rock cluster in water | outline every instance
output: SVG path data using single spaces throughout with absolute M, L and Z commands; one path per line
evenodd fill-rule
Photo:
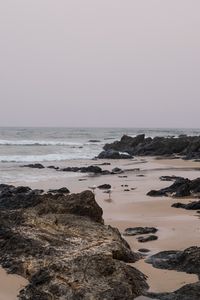
M 126 153 L 130 156 L 138 155 L 147 156 L 166 156 L 179 155 L 187 159 L 200 159 L 200 136 L 190 136 L 182 135 L 178 137 L 153 137 L 155 138 L 147 137 L 146 139 L 144 133 L 135 137 L 131 137 L 126 135 L 122 136 L 121 140 L 110 143 L 105 144 L 104 148 L 104 152 L 99 154 L 98 158 L 114 158 L 118 155 L 117 159 L 121 156 L 118 154 L 122 153 Z M 127 158 L 125 157 L 121 157 L 122 158 Z
M 8 185 L 0 185 L 0 264 L 10 272 L 24 276 L 29 280 L 29 284 L 20 292 L 19 299 L 24 300 L 30 299 L 39 300 L 61 299 L 72 300 L 100 300 L 105 299 L 114 300 L 130 300 L 144 293 L 147 288 L 146 278 L 142 273 L 126 263 L 134 262 L 139 258 L 138 254 L 132 252 L 128 244 L 121 236 L 118 229 L 103 225 L 102 210 L 96 202 L 92 192 L 87 191 L 77 194 L 67 194 L 67 189 L 61 189 L 58 193 L 54 190 L 49 193 L 45 193 L 41 190 L 32 190 L 28 187 L 16 187 Z

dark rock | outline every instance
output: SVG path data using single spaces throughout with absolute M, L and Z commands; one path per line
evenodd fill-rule
M 150 236 L 140 237 L 137 238 L 138 242 L 142 242 L 142 243 L 156 240 L 158 239 L 158 237 L 154 235 L 148 235 Z
M 105 299 L 126 300 L 133 299 L 142 294 L 148 289 L 146 278 L 142 273 L 126 263 L 134 262 L 140 258 L 139 254 L 133 252 L 127 243 L 121 236 L 117 229 L 103 225 L 102 210 L 96 202 L 93 193 L 87 190 L 79 194 L 66 195 L 62 194 L 53 194 L 33 195 L 30 203 L 29 196 L 32 192 L 25 188 L 26 193 L 19 193 L 15 194 L 16 188 L 12 186 L 1 185 L 0 190 L 12 192 L 6 199 L 0 199 L 0 264 L 10 272 L 24 276 L 29 279 L 29 284 L 19 293 L 19 300 L 32 299 L 36 300 L 63 299 L 83 300 L 92 299 Z M 14 206 L 13 197 L 16 201 Z
M 137 251 L 144 253 L 149 253 L 150 251 L 150 250 L 145 248 L 141 248 Z
M 56 167 L 52 165 L 50 166 L 49 166 L 46 168 L 52 169 L 59 170 L 59 167 Z
M 174 181 L 178 179 L 183 179 L 183 177 L 179 177 L 172 175 L 174 176 L 161 176 L 160 179 L 162 181 Z
M 29 164 L 21 166 L 22 167 L 27 167 L 31 168 L 44 169 L 45 168 L 42 164 L 38 163 L 34 163 L 36 164 Z
M 199 193 L 200 193 L 200 178 L 194 179 L 195 180 L 190 180 L 186 178 L 178 177 L 172 185 L 166 188 L 165 188 L 158 190 L 151 190 L 151 191 L 147 193 L 147 195 L 152 196 L 168 196 L 179 197 L 194 196 Z
M 120 174 L 124 172 L 123 170 L 117 167 L 116 167 L 112 169 L 112 173 L 115 174 Z
M 69 172 L 78 172 L 82 169 L 78 167 L 66 167 L 61 169 L 60 170 L 60 171 Z
M 23 186 L 19 186 L 13 189 L 13 193 L 17 193 L 15 194 L 22 193 L 27 193 L 31 191 L 31 188 L 29 187 Z
M 66 194 L 70 193 L 69 189 L 68 189 L 65 187 L 58 189 L 51 189 L 47 192 L 50 193 L 55 193 L 62 194 Z
M 182 272 L 191 273 L 195 274 L 200 275 L 200 247 L 194 247 L 196 246 L 185 249 L 187 250 L 181 251 L 163 251 L 150 257 L 146 260 L 146 262 L 152 264 L 155 268 L 172 270 L 176 270 Z
M 69 172 L 74 172 L 89 173 L 100 174 L 102 173 L 102 169 L 100 167 L 96 166 L 95 166 L 91 165 L 93 166 L 83 167 L 68 167 L 60 169 L 60 171 Z
M 170 158 L 176 158 L 178 155 L 187 159 L 200 159 L 200 136 L 188 136 L 182 135 L 177 138 L 172 136 L 164 137 L 145 138 L 144 134 L 135 137 L 131 137 L 126 135 L 122 136 L 121 140 L 109 144 L 105 144 L 104 149 L 106 152 L 111 151 L 125 152 L 131 155 L 149 156 L 162 156 Z M 106 154 L 102 154 L 103 156 Z
M 124 152 L 122 153 L 119 152 L 114 150 L 109 150 L 105 151 L 102 151 L 98 156 L 99 159 L 132 159 L 133 157 L 133 156 L 129 154 Z
M 129 228 L 125 229 L 124 234 L 126 236 L 131 236 L 145 234 L 155 233 L 159 230 L 157 228 L 153 227 L 132 227 L 134 228 Z
M 187 210 L 196 210 L 200 209 L 200 201 L 194 201 L 192 202 L 191 202 L 187 204 L 180 203 L 180 202 L 172 204 L 172 207 L 179 208 L 183 208 Z
M 111 185 L 109 184 L 103 184 L 97 187 L 100 189 L 111 189 Z
M 88 166 L 90 167 L 81 168 L 81 172 L 84 173 L 93 173 L 98 174 L 102 173 L 102 169 L 100 167 L 96 166 Z
M 185 285 L 179 289 L 171 293 L 159 293 L 161 294 L 153 293 L 147 293 L 147 296 L 153 299 L 168 300 L 199 300 L 200 298 L 200 282 L 196 282 L 198 283 L 189 284 Z
M 200 247 L 190 247 L 183 251 L 164 251 L 154 255 L 148 258 L 145 262 L 152 264 L 155 268 L 173 270 L 184 272 L 192 274 L 197 274 L 200 278 Z M 192 299 L 196 300 L 200 299 L 200 281 L 190 284 L 185 285 L 179 289 L 171 293 L 147 293 L 147 297 L 154 298 L 164 300 L 187 300 Z
M 87 142 L 92 143 L 97 143 L 102 142 L 100 140 L 92 139 Z

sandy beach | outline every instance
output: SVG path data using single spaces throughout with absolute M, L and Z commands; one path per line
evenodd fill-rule
M 28 185 L 32 188 L 42 188 L 46 190 L 53 188 L 68 187 L 72 193 L 80 192 L 94 185 L 98 185 L 107 183 L 111 184 L 113 190 L 110 199 L 108 195 L 101 190 L 97 189 L 95 191 L 96 200 L 103 209 L 105 223 L 118 228 L 122 234 L 126 228 L 140 226 L 152 226 L 158 228 L 158 240 L 140 244 L 135 236 L 125 237 L 128 242 L 134 251 L 136 251 L 141 248 L 149 248 L 148 256 L 163 250 L 182 250 L 190 246 L 199 246 L 200 222 L 196 212 L 170 207 L 177 200 L 172 198 L 162 197 L 152 197 L 146 196 L 146 193 L 152 189 L 158 189 L 170 185 L 170 182 L 160 181 L 159 177 L 163 175 L 174 175 L 187 177 L 191 179 L 199 177 L 199 173 L 200 163 L 180 160 L 160 160 L 152 158 L 138 158 L 134 160 L 127 160 L 111 161 L 111 165 L 103 167 L 110 170 L 116 166 L 127 171 L 121 175 L 89 176 L 85 174 L 77 174 L 76 172 L 74 177 L 63 177 L 61 173 L 54 170 L 49 170 L 55 173 L 55 178 L 51 180 L 42 180 L 28 183 L 26 182 L 18 182 L 17 185 Z M 179 272 L 155 269 L 143 259 L 133 265 L 148 276 L 148 283 L 150 287 L 150 291 L 157 292 L 164 292 L 173 291 L 188 283 L 192 283 L 197 281 L 197 276 Z M 15 276 L 8 276 L 5 272 L 1 270 L 1 280 L 0 299 L 5 300 L 16 299 L 16 296 L 21 287 L 27 282 L 23 279 Z M 99 164 L 105 161 L 71 161 L 61 164 L 65 166 L 70 166 Z M 185 198 L 180 200 L 186 203 L 193 199 Z M 34 172 L 47 172 L 44 170 L 37 170 Z M 9 287 L 12 280 L 12 291 Z

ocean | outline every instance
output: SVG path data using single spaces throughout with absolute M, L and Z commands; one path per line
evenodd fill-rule
M 194 135 L 200 135 L 200 129 L 155 128 L 151 129 L 147 128 L 28 128 L 22 127 L 18 128 L 10 127 L 1 127 L 0 132 L 0 183 L 13 183 L 20 180 L 25 181 L 38 180 L 38 174 L 35 170 L 24 171 L 25 168 L 19 168 L 23 164 L 39 162 L 42 163 L 55 164 L 58 162 L 66 162 L 70 160 L 86 160 L 91 159 L 100 153 L 104 144 L 121 138 L 122 134 L 126 134 L 132 136 L 143 133 L 147 136 L 177 136 L 181 134 Z M 42 171 L 40 176 L 48 176 L 48 174 L 42 174 Z

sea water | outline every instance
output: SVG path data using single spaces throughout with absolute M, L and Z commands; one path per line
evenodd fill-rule
M 194 135 L 200 135 L 200 129 L 181 129 L 171 128 L 167 129 L 159 128 L 155 128 L 151 129 L 147 128 L 27 128 L 1 127 L 0 132 L 0 183 L 13 183 L 17 180 L 38 180 L 38 171 L 36 175 L 35 170 L 24 171 L 19 167 L 24 164 L 40 162 L 41 163 L 56 164 L 56 162 L 66 162 L 69 160 L 85 160 L 91 159 L 98 155 L 102 150 L 104 144 L 120 139 L 123 134 L 133 136 L 144 133 L 147 136 L 155 137 L 156 136 L 177 136 L 181 134 Z M 47 176 L 47 174 L 42 174 L 41 171 L 39 176 Z

